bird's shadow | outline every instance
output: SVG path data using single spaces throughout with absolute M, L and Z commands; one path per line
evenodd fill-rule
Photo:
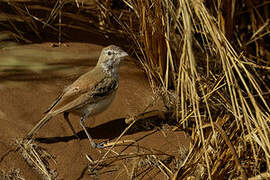
M 89 132 L 93 139 L 106 139 L 110 140 L 116 138 L 130 125 L 125 122 L 125 118 L 121 118 L 119 119 L 113 120 L 104 124 L 102 124 L 93 128 L 87 128 L 88 133 Z M 158 117 L 154 117 L 138 120 L 125 134 L 125 135 L 129 135 L 137 133 L 143 131 L 148 131 L 161 126 L 165 123 L 169 123 L 166 120 L 166 122 L 162 119 L 157 116 Z M 56 137 L 36 138 L 36 141 L 48 144 L 60 142 L 65 142 L 78 138 L 74 135 L 70 135 L 72 136 Z M 82 130 L 78 132 L 77 133 L 79 139 L 86 139 L 87 137 L 84 131 Z

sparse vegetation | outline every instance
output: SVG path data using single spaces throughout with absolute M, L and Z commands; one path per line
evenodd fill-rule
M 0 178 L 3 180 L 25 180 L 25 178 L 23 178 L 23 176 L 20 170 L 21 169 L 12 169 L 5 173 L 5 172 L 0 169 Z

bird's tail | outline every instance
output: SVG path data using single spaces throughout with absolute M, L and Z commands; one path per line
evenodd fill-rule
M 38 131 L 40 129 L 52 118 L 52 114 L 49 113 L 47 114 L 36 124 L 26 136 L 25 139 L 29 139 L 33 137 Z

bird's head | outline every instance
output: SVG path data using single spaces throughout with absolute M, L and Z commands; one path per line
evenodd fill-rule
M 114 45 L 111 45 L 104 48 L 103 49 L 99 58 L 97 65 L 102 67 L 106 71 L 113 71 L 118 70 L 118 67 L 121 59 L 124 57 L 128 56 L 128 54 L 119 47 Z

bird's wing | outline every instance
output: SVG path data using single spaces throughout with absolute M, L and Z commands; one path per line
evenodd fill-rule
M 79 78 L 72 84 L 64 89 L 63 91 L 52 104 L 44 113 L 48 113 L 49 112 L 53 110 L 51 109 L 55 109 L 55 106 L 59 104 L 58 103 L 62 98 L 63 96 L 67 97 L 71 97 L 77 94 L 81 93 L 89 88 L 83 84 L 79 82 L 83 82 L 85 78 L 81 78 L 86 75 L 85 74 Z M 61 102 L 63 103 L 63 99 Z M 88 84 L 90 84 L 91 86 L 91 83 Z M 93 82 L 92 85 L 93 83 L 94 84 Z
M 57 98 L 53 103 L 44 113 L 45 114 L 51 111 L 56 105 L 60 100 L 62 97 L 64 93 L 61 94 L 61 95 L 57 97 Z
M 49 112 L 52 113 L 56 114 L 61 113 L 65 111 L 69 111 L 80 108 L 87 104 L 93 103 L 102 99 L 105 98 L 116 90 L 118 86 L 118 81 L 114 78 L 106 76 L 104 73 L 100 73 L 98 69 L 96 71 L 95 69 L 87 73 L 82 76 L 66 89 L 63 93 L 55 102 L 52 107 L 51 107 Z

